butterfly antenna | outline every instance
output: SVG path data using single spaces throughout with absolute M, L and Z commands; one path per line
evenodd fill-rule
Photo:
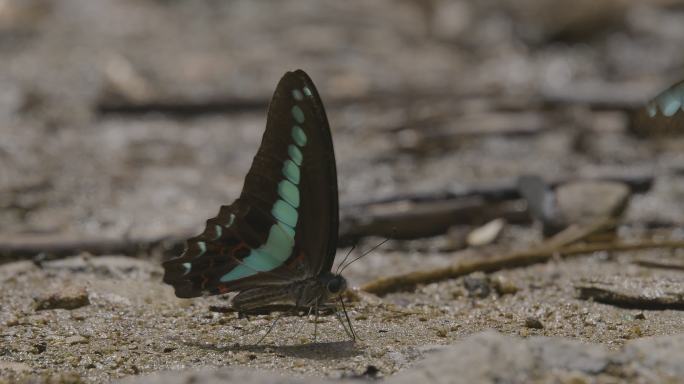
M 353 259 L 343 267 L 341 269 L 338 274 L 341 274 L 348 266 L 362 258 L 372 252 L 379 247 L 388 241 L 389 241 L 389 238 L 385 238 L 384 240 L 367 251 L 359 256 Z
M 339 271 L 342 265 L 345 263 L 349 256 L 355 248 L 357 244 L 358 243 L 354 243 L 347 253 L 342 261 L 338 266 L 336 271 L 335 274 L 339 274 L 340 273 Z

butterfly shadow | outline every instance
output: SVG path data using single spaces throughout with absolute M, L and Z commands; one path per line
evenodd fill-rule
M 242 345 L 238 344 L 225 346 L 214 345 L 196 342 L 183 342 L 185 345 L 219 352 L 229 352 L 244 351 L 256 353 L 270 353 L 281 354 L 290 357 L 294 357 L 315 360 L 324 360 L 346 358 L 352 357 L 362 353 L 362 349 L 353 341 L 314 342 L 305 344 L 293 345 L 276 345 L 262 344 Z

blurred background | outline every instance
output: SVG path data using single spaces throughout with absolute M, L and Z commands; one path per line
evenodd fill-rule
M 0 347 L 0 376 L 12 382 L 102 382 L 169 369 L 243 366 L 317 376 L 370 378 L 407 369 L 424 356 L 489 328 L 507 335 L 560 337 L 565 339 L 533 339 L 530 349 L 520 349 L 518 337 L 490 342 L 495 333 L 467 344 L 419 377 L 460 377 L 468 371 L 490 373 L 487 380 L 519 380 L 521 369 L 561 375 L 555 382 L 636 381 L 674 381 L 681 376 L 681 338 L 666 336 L 682 333 L 684 206 L 684 101 L 672 102 L 681 128 L 661 132 L 658 124 L 643 123 L 645 102 L 684 76 L 684 0 L 191 0 L 0 0 Z M 285 317 L 262 346 L 253 345 L 272 323 L 270 315 L 247 317 L 232 313 L 226 295 L 182 301 L 162 280 L 161 258 L 180 255 L 185 239 L 202 231 L 205 220 L 238 197 L 265 128 L 268 104 L 280 76 L 300 67 L 312 77 L 328 111 L 336 153 L 341 207 L 340 248 L 359 242 L 351 258 L 372 251 L 343 272 L 355 290 L 346 309 L 361 339 L 354 345 L 330 315 L 309 322 L 298 316 Z M 566 349 L 568 339 L 600 343 L 615 353 L 632 339 L 661 335 L 648 351 L 638 346 L 617 357 L 600 357 L 594 344 Z M 49 375 L 71 371 L 77 376 L 57 379 Z M 582 234 L 569 232 L 579 223 Z
M 629 133 L 629 114 L 662 89 L 684 76 L 684 2 L 675 0 L 581 0 L 565 3 L 547 0 L 377 0 L 373 1 L 63 0 L 0 0 L 0 231 L 6 240 L 22 235 L 154 239 L 200 232 L 205 219 L 236 198 L 264 130 L 267 106 L 276 83 L 285 71 L 302 68 L 315 80 L 327 108 L 336 146 L 343 217 L 353 216 L 354 208 L 378 201 L 398 201 L 403 196 L 430 196 L 468 190 L 474 185 L 512 184 L 519 175 L 533 173 L 549 181 L 586 177 L 645 177 L 659 175 L 650 193 L 633 198 L 627 221 L 681 223 L 684 184 L 678 175 L 684 165 L 681 140 L 646 140 Z M 445 233 L 455 220 L 429 234 Z M 482 224 L 488 217 L 481 217 L 468 224 Z

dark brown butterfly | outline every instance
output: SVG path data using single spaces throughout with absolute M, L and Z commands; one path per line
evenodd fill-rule
M 231 304 L 239 312 L 250 312 L 274 304 L 287 304 L 301 308 L 315 309 L 344 292 L 348 283 L 340 274 L 331 272 L 337 247 L 338 231 L 338 199 L 336 166 L 331 134 L 323 104 L 312 81 L 305 72 L 298 70 L 285 74 L 277 85 L 269 108 L 266 128 L 261 145 L 246 176 L 241 196 L 230 205 L 221 207 L 217 216 L 206 221 L 206 229 L 199 235 L 189 239 L 182 255 L 163 264 L 165 271 L 163 281 L 174 286 L 176 295 L 183 298 L 238 292 Z M 350 321 L 349 337 L 354 337 Z

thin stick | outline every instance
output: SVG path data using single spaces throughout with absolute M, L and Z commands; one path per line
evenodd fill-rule
M 548 261 L 555 255 L 570 256 L 592 253 L 602 251 L 629 251 L 646 249 L 669 248 L 667 249 L 684 248 L 684 240 L 657 241 L 651 240 L 642 241 L 637 243 L 624 243 L 618 242 L 568 245 L 583 239 L 592 234 L 613 226 L 616 222 L 612 219 L 601 219 L 580 228 L 575 227 L 564 230 L 537 248 L 525 251 L 514 252 L 503 256 L 474 260 L 464 260 L 443 268 L 432 269 L 376 279 L 362 286 L 360 290 L 378 295 L 382 295 L 397 291 L 411 289 L 420 284 L 426 284 L 463 276 L 477 271 L 492 272 L 504 269 L 521 267 Z
M 684 270 L 684 264 L 653 260 L 642 259 L 638 259 L 631 262 L 637 265 L 649 268 L 659 268 L 673 270 Z
M 11 261 L 34 256 L 40 254 L 45 254 L 47 259 L 69 256 L 84 252 L 96 255 L 101 254 L 133 254 L 159 247 L 168 249 L 182 244 L 191 233 L 152 237 L 111 238 L 107 237 L 82 237 L 75 235 L 60 234 L 50 235 L 29 235 L 25 234 L 0 237 L 0 264 Z

